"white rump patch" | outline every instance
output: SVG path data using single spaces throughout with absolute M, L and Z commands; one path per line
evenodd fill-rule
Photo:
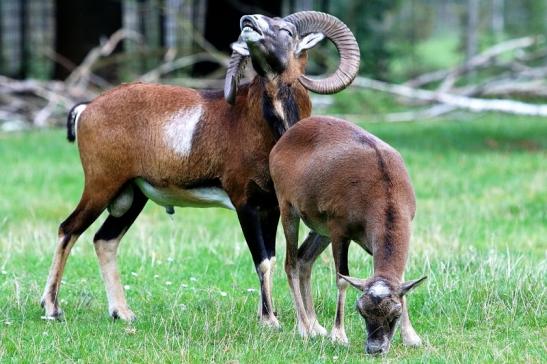
M 369 294 L 370 294 L 377 297 L 384 297 L 388 296 L 391 292 L 389 287 L 384 283 L 384 282 L 380 281 L 372 285 L 369 290 Z
M 74 128 L 74 134 L 76 138 L 77 136 L 78 126 L 78 122 L 80 118 L 82 112 L 86 109 L 87 105 L 88 104 L 81 104 L 77 106 L 76 106 L 74 110 L 73 111 L 75 115 Z
M 192 146 L 193 136 L 197 125 L 202 115 L 202 106 L 196 106 L 189 108 L 180 110 L 173 115 L 170 118 L 165 125 L 164 130 L 166 144 L 174 150 L 178 154 L 182 156 L 189 156 Z

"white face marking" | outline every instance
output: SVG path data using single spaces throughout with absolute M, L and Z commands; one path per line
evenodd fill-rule
M 75 113 L 74 130 L 75 136 L 77 137 L 78 126 L 78 122 L 82 112 L 86 109 L 87 105 L 86 104 L 77 105 L 73 112 Z
M 223 207 L 229 209 L 236 210 L 226 192 L 222 188 L 215 187 L 184 189 L 175 187 L 157 188 L 140 178 L 135 179 L 136 184 L 146 196 L 158 204 L 164 206 L 197 207 Z
M 252 15 L 253 19 L 257 22 L 259 27 L 261 30 L 270 28 L 266 20 L 264 20 L 263 16 L 259 14 L 254 14 L 256 15 Z
M 194 132 L 202 114 L 202 107 L 198 105 L 194 107 L 178 110 L 167 122 L 164 127 L 165 143 L 178 154 L 184 157 L 188 157 L 191 151 Z
M 384 282 L 380 281 L 372 285 L 369 290 L 369 294 L 370 294 L 377 297 L 384 297 L 388 296 L 391 292 L 389 288 Z

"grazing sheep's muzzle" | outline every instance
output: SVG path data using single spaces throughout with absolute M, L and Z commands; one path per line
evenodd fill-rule
M 366 352 L 371 355 L 379 355 L 387 353 L 389 350 L 390 344 L 389 346 L 389 341 L 390 340 L 386 339 L 384 340 L 380 340 L 368 341 L 366 345 Z

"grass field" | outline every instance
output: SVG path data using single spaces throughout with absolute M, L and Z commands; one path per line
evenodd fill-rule
M 284 242 L 279 229 L 278 267 L 275 280 L 274 299 L 283 328 L 276 332 L 257 325 L 258 280 L 234 213 L 218 209 L 178 209 L 173 217 L 167 216 L 162 208 L 150 203 L 121 244 L 120 264 L 129 303 L 139 319 L 132 325 L 112 320 L 107 316 L 106 299 L 91 240 L 99 221 L 80 238 L 68 263 L 61 292 L 61 304 L 66 314 L 63 322 L 43 321 L 38 303 L 56 242 L 57 226 L 73 209 L 81 193 L 82 175 L 76 147 L 65 141 L 64 130 L 50 130 L 0 136 L 0 363 L 15 362 L 194 362 L 291 363 L 355 362 L 373 359 L 364 355 L 365 330 L 353 306 L 358 292 L 349 291 L 346 324 L 350 347 L 335 346 L 327 339 L 300 340 L 294 326 L 294 313 L 283 268 Z M 547 231 L 547 120 L 482 114 L 465 117 L 473 122 L 455 120 L 417 124 L 361 124 L 399 149 L 405 159 L 417 193 L 417 209 L 407 279 L 428 275 L 428 281 L 409 296 L 411 319 L 426 345 L 418 349 L 404 348 L 397 333 L 389 355 L 374 361 L 398 362 L 547 362 L 546 261 Z M 328 329 L 332 326 L 336 293 L 331 252 L 320 258 L 314 270 L 313 287 L 320 320 Z M 371 258 L 355 246 L 351 246 L 350 273 L 364 278 L 371 273 Z

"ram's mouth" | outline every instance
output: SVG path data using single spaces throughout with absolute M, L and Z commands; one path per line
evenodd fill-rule
M 245 18 L 241 23 L 241 28 L 242 34 L 245 33 L 249 33 L 253 32 L 258 34 L 258 35 L 262 36 L 263 34 L 259 27 L 249 18 Z

